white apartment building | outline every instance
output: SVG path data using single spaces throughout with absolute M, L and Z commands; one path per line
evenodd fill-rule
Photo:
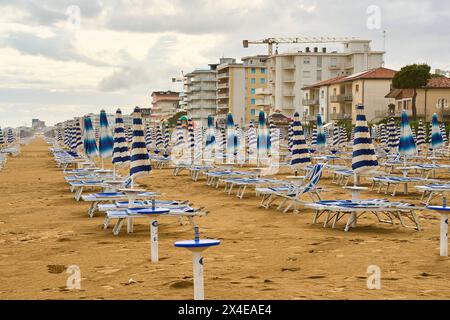
M 384 63 L 383 58 L 385 52 L 379 51 L 372 51 L 370 46 L 371 40 L 351 40 L 343 43 L 343 48 L 342 52 L 334 51 L 328 52 L 326 48 L 313 47 L 315 48 L 306 47 L 304 51 L 293 52 L 277 54 L 270 56 L 268 61 L 269 69 L 268 79 L 271 96 L 270 106 L 273 111 L 279 111 L 287 116 L 291 116 L 296 111 L 300 113 L 303 117 L 311 117 L 315 115 L 305 114 L 305 107 L 314 104 L 319 108 L 320 97 L 315 97 L 311 100 L 301 88 L 321 81 L 340 76 L 353 74 L 367 70 L 382 67 Z M 327 103 L 322 100 L 322 104 Z
M 217 76 L 216 65 L 211 64 L 209 69 L 197 69 L 185 75 L 184 80 L 184 92 L 182 104 L 187 112 L 188 116 L 191 116 L 196 126 L 207 126 L 207 121 L 208 115 L 215 115 L 217 110 L 216 102 Z

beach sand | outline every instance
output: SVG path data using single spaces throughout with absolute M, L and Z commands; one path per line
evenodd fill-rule
M 172 176 L 172 169 L 153 170 L 151 175 L 137 181 L 152 190 L 163 192 L 166 199 L 184 199 L 209 211 L 208 217 L 197 218 L 202 237 L 221 239 L 221 245 L 207 250 L 204 255 L 205 299 L 450 299 L 450 259 L 439 257 L 439 215 L 432 212 L 424 212 L 421 216 L 422 232 L 378 223 L 374 217 L 368 215 L 360 220 L 356 229 L 344 233 L 342 221 L 336 230 L 312 224 L 312 211 L 303 209 L 297 214 L 283 214 L 274 209 L 267 210 L 258 208 L 259 199 L 250 191 L 243 201 L 205 185 L 203 176 L 198 182 L 192 182 L 186 173 L 178 177 Z M 102 230 L 103 217 L 98 214 L 90 220 L 87 215 L 88 203 L 75 201 L 43 140 L 37 139 L 27 146 L 22 147 L 22 153 L 17 158 L 10 158 L 0 175 L 0 299 L 192 299 L 192 257 L 189 251 L 174 247 L 174 241 L 194 238 L 190 224 L 180 226 L 174 217 L 159 218 L 159 250 L 160 260 L 156 265 L 150 262 L 149 220 L 136 221 L 134 234 L 127 234 L 124 228 L 119 236 L 114 236 L 110 230 Z M 79 266 L 81 273 L 81 290 L 66 289 L 67 268 L 72 265 Z M 366 284 L 369 265 L 379 266 L 381 271 L 381 290 L 369 290 Z M 332 184 L 328 178 L 321 183 L 329 191 L 324 193 L 324 199 L 350 198 L 346 191 Z M 395 197 L 418 204 L 418 194 Z M 366 191 L 362 197 L 387 197 Z

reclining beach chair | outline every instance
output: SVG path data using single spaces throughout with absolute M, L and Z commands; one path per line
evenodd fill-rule
M 256 188 L 257 194 L 262 195 L 263 199 L 260 205 L 265 208 L 268 209 L 275 200 L 280 199 L 282 200 L 277 209 L 278 210 L 282 210 L 285 214 L 294 205 L 300 202 L 301 195 L 308 194 L 313 201 L 321 200 L 320 193 L 321 189 L 316 186 L 318 184 L 322 176 L 324 164 L 320 163 L 315 165 L 311 171 L 299 185 L 291 184 L 286 184 L 285 186 L 264 188 Z
M 284 181 L 275 179 L 261 178 L 241 178 L 238 177 L 234 178 L 224 179 L 222 180 L 225 184 L 224 192 L 228 192 L 228 194 L 231 194 L 233 187 L 237 186 L 238 188 L 236 195 L 239 199 L 243 199 L 247 187 L 261 188 L 265 186 L 265 187 L 282 184 L 284 183 Z
M 431 200 L 432 200 L 438 196 L 443 196 L 449 193 L 450 191 L 450 183 L 434 183 L 432 184 L 416 186 L 415 187 L 415 188 L 422 192 L 421 199 L 420 198 L 421 203 L 426 205 L 427 206 L 430 204 Z M 426 201 L 423 200 L 426 198 Z
M 305 207 L 311 208 L 315 210 L 313 218 L 313 224 L 316 224 L 319 217 L 325 214 L 325 219 L 323 223 L 323 227 L 327 227 L 329 222 L 333 220 L 332 228 L 335 228 L 338 221 L 342 218 L 347 215 L 348 217 L 344 230 L 347 232 L 350 228 L 350 227 L 355 225 L 358 218 L 367 213 L 371 213 L 375 215 L 380 223 L 385 223 L 394 224 L 394 218 L 397 218 L 402 226 L 408 228 L 413 228 L 420 231 L 421 227 L 417 216 L 416 211 L 421 211 L 425 208 L 415 206 L 407 203 L 397 202 L 391 202 L 381 199 L 373 199 L 354 202 L 350 200 L 342 200 L 320 201 L 313 203 L 304 203 Z M 413 222 L 414 226 L 409 226 L 405 224 L 404 217 Z M 380 219 L 384 215 L 388 219 Z

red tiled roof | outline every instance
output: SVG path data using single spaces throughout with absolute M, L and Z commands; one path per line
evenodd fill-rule
M 381 67 L 379 68 L 372 69 L 365 71 L 347 76 L 341 76 L 320 82 L 312 85 L 306 86 L 303 89 L 315 88 L 327 85 L 346 82 L 361 79 L 392 79 L 397 71 L 386 68 Z
M 450 88 L 450 78 L 442 77 L 438 77 L 440 78 L 432 78 L 430 79 L 425 87 L 426 88 Z

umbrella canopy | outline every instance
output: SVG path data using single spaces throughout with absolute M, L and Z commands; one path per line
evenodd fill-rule
M 112 157 L 114 143 L 113 139 L 107 118 L 107 116 L 105 110 L 101 110 L 100 113 L 100 128 L 99 149 L 100 157 L 103 159 Z
M 182 120 L 178 120 L 177 122 L 176 129 L 176 146 L 182 146 L 184 143 L 184 135 L 182 126 L 181 121 Z
M 157 125 L 156 130 L 156 140 L 154 153 L 158 154 L 163 147 L 163 140 L 162 125 Z
M 443 140 L 443 143 L 447 143 L 448 141 L 447 135 L 445 127 L 445 124 L 444 123 L 440 123 L 440 129 Z
M 112 157 L 112 163 L 115 165 L 124 165 L 130 162 L 130 157 L 127 140 L 126 141 L 124 125 L 121 109 L 117 109 L 115 118 L 114 141 Z
M 194 155 L 195 143 L 195 139 L 193 123 L 192 119 L 188 119 L 188 148 L 191 159 Z
M 403 111 L 401 115 L 401 130 L 399 146 L 398 150 L 401 155 L 406 156 L 404 157 L 413 155 L 417 153 L 416 145 L 413 138 L 411 129 L 406 111 Z
M 127 138 L 127 141 L 130 145 L 132 142 L 133 135 L 133 131 L 132 127 L 128 127 L 126 134 Z
M 293 120 L 291 120 L 288 127 L 288 146 L 289 152 L 291 152 L 292 154 L 293 140 Z
M 2 129 L 0 127 L 0 145 L 4 144 L 5 142 L 5 141 Z
M 388 147 L 391 151 L 395 149 L 397 145 L 397 137 L 395 125 L 394 120 L 393 118 L 390 118 L 388 122 L 387 128 L 388 132 Z
M 317 128 L 315 124 L 313 127 L 311 138 L 311 146 L 316 145 L 317 143 Z
M 263 159 L 267 159 L 268 155 L 268 151 L 270 150 L 270 136 L 269 138 L 266 122 L 266 117 L 265 112 L 261 110 L 259 113 L 258 129 L 257 144 L 257 151 L 258 157 L 260 161 Z
M 388 132 L 387 132 L 385 124 L 382 124 L 380 127 L 380 143 L 384 145 L 386 145 L 388 141 Z
M 340 135 L 340 140 L 339 144 L 341 145 L 346 143 L 348 142 L 348 138 L 347 133 L 345 128 L 341 127 L 339 127 Z
M 317 139 L 316 143 L 317 149 L 324 149 L 326 145 L 326 138 L 323 127 L 322 119 L 320 114 L 317 114 Z
M 366 171 L 373 169 L 378 166 L 378 163 L 374 148 L 367 124 L 366 118 L 364 112 L 364 105 L 357 105 L 356 125 L 354 131 L 353 151 L 352 156 L 352 168 L 355 173 Z
M 212 115 L 209 115 L 207 121 L 207 132 L 205 142 L 205 150 L 207 157 L 208 158 L 212 156 L 215 146 L 216 142 L 215 135 L 214 120 Z
M 11 144 L 12 143 L 16 140 L 15 139 L 13 132 L 11 128 L 9 128 L 7 132 L 7 143 Z
M 334 123 L 333 128 L 333 139 L 332 144 L 334 148 L 338 147 L 340 143 L 340 139 L 339 128 L 336 123 L 335 125 Z
M 152 147 L 152 133 L 151 128 L 149 124 L 146 125 L 145 136 L 145 141 L 146 147 L 148 151 L 151 151 Z
M 431 148 L 434 150 L 441 148 L 443 145 L 443 139 L 440 130 L 438 122 L 438 118 L 436 112 L 432 117 L 432 129 L 431 134 L 432 132 L 431 139 Z
M 248 151 L 249 157 L 251 160 L 255 160 L 257 156 L 257 140 L 256 129 L 255 129 L 253 120 L 251 120 L 247 131 L 248 145 Z
M 425 139 L 425 135 L 423 121 L 421 120 L 419 120 L 418 129 L 417 128 L 416 144 L 419 146 L 423 145 L 426 143 Z
M 93 158 L 97 156 L 98 156 L 98 150 L 94 131 L 92 125 L 91 118 L 88 116 L 84 118 L 84 149 L 86 156 L 92 159 Z
M 76 120 L 74 124 L 74 143 L 75 149 L 76 149 L 83 144 L 82 140 L 80 123 L 79 120 Z
M 141 113 L 140 109 L 136 107 L 133 113 L 133 134 L 131 148 L 131 157 L 130 172 L 130 176 L 133 180 L 138 176 L 150 173 L 151 169 L 149 158 L 145 143 L 144 128 L 142 122 Z
M 300 116 L 297 111 L 294 115 L 292 127 L 293 132 L 292 143 L 292 154 L 291 161 L 290 165 L 295 168 L 301 167 L 311 163 L 311 159 L 304 134 L 302 126 L 300 120 Z
M 277 153 L 278 153 L 280 137 L 280 132 L 278 128 L 276 128 L 276 127 L 272 119 L 273 118 L 269 118 L 269 126 L 270 138 L 271 150 L 272 154 Z
M 234 156 L 238 155 L 237 154 L 237 150 L 238 144 L 233 117 L 231 113 L 230 112 L 227 116 L 227 134 L 226 151 L 227 157 L 230 157 L 230 159 L 234 159 Z
M 67 122 L 64 126 L 64 136 L 63 141 L 65 146 L 69 148 L 70 146 L 70 142 L 71 136 L 70 127 L 68 123 Z
M 164 150 L 167 155 L 169 150 L 170 137 L 169 124 L 166 122 L 164 125 Z

